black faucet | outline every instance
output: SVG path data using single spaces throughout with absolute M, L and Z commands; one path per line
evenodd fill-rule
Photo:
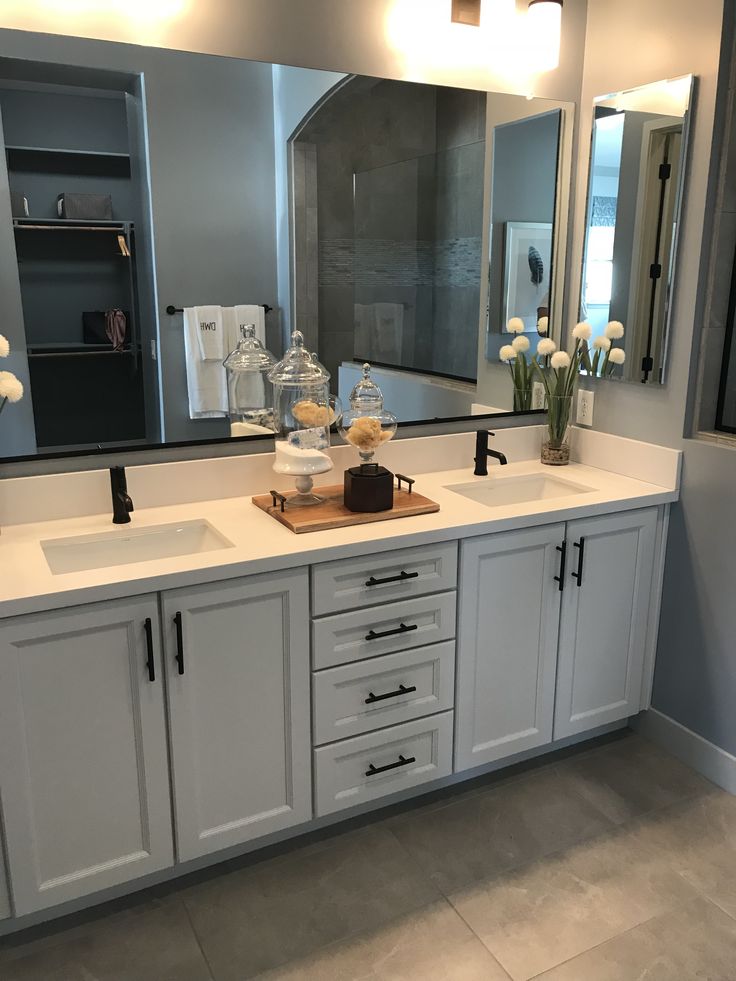
M 127 481 L 124 467 L 120 466 L 110 467 L 110 478 L 113 508 L 113 523 L 118 524 L 128 523 L 131 521 L 130 514 L 134 509 L 133 501 L 127 492 Z
M 492 457 L 498 460 L 501 465 L 506 465 L 508 461 L 504 453 L 488 448 L 488 438 L 496 434 L 486 430 L 479 430 L 476 434 L 476 447 L 474 475 L 479 476 L 488 476 L 487 461 L 488 457 Z

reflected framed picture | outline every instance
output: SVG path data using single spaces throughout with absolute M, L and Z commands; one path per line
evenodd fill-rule
M 538 318 L 549 314 L 549 306 L 553 224 L 549 222 L 506 222 L 504 229 L 503 322 L 504 332 L 510 318 L 519 317 L 523 320 L 526 332 L 536 332 Z

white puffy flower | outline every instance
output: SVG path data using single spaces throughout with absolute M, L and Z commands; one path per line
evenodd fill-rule
M 5 358 L 9 356 L 10 350 L 9 342 L 7 340 L 4 336 L 0 334 L 0 357 Z
M 609 363 L 617 365 L 623 365 L 625 361 L 625 353 L 624 349 L 620 348 L 611 348 L 609 355 Z
M 508 321 L 507 328 L 508 332 L 518 334 L 523 333 L 526 328 L 522 319 L 518 317 L 513 317 Z
M 606 352 L 611 348 L 611 340 L 604 336 L 599 336 L 594 339 L 593 343 L 593 347 L 599 350 Z
M 528 351 L 530 347 L 530 340 L 525 336 L 519 335 L 514 338 L 511 345 L 516 352 L 520 353 Z
M 12 372 L 4 371 L 0 371 L 0 399 L 7 398 L 9 402 L 17 402 L 23 397 L 23 385 Z
M 577 340 L 589 340 L 592 334 L 592 328 L 590 324 L 586 322 L 579 322 L 572 331 L 573 338 Z
M 569 367 L 571 362 L 570 355 L 564 351 L 557 351 L 552 355 L 551 362 L 551 367 L 554 369 L 564 369 Z
M 611 321 L 606 326 L 604 331 L 605 337 L 612 340 L 615 339 L 621 339 L 624 335 L 624 327 L 622 323 L 618 321 Z
M 501 361 L 506 362 L 513 360 L 516 356 L 516 352 L 511 345 L 505 345 L 500 348 L 499 357 Z
M 540 356 L 548 356 L 554 354 L 556 350 L 556 344 L 551 338 L 544 338 L 537 344 L 537 354 Z
M 537 326 L 537 330 L 540 335 L 547 335 L 549 328 L 549 318 L 545 316 L 538 319 Z

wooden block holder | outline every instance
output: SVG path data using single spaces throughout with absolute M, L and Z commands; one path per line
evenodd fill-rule
M 437 512 L 441 509 L 437 503 L 413 491 L 414 479 L 396 473 L 397 486 L 394 490 L 393 508 L 377 512 L 354 512 L 347 509 L 343 503 L 344 487 L 340 485 L 314 488 L 323 500 L 320 504 L 289 509 L 288 500 L 298 492 L 294 491 L 283 494 L 273 490 L 267 495 L 254 496 L 251 501 L 259 508 L 269 514 L 296 534 L 326 530 Z M 406 483 L 406 489 L 401 485 Z

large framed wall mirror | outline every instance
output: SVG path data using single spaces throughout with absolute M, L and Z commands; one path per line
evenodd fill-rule
M 422 422 L 514 410 L 510 373 L 497 359 L 508 316 L 523 316 L 534 331 L 539 310 L 548 310 L 553 331 L 561 330 L 561 297 L 571 166 L 573 107 L 569 103 L 321 71 L 123 44 L 0 30 L 0 329 L 11 350 L 0 365 L 22 380 L 25 396 L 0 414 L 0 461 L 102 450 L 242 439 L 243 427 L 230 428 L 223 362 L 239 339 L 241 324 L 254 323 L 256 335 L 277 360 L 295 328 L 329 371 L 333 393 L 345 401 L 368 360 L 389 408 L 401 422 Z M 217 337 L 201 343 L 202 324 Z
M 693 86 L 693 76 L 687 75 L 596 98 L 594 104 L 580 316 L 594 328 L 591 344 L 604 335 L 610 321 L 624 325 L 624 336 L 615 341 L 625 352 L 625 362 L 607 366 L 606 376 L 644 384 L 663 384 L 665 379 L 669 326 Z

